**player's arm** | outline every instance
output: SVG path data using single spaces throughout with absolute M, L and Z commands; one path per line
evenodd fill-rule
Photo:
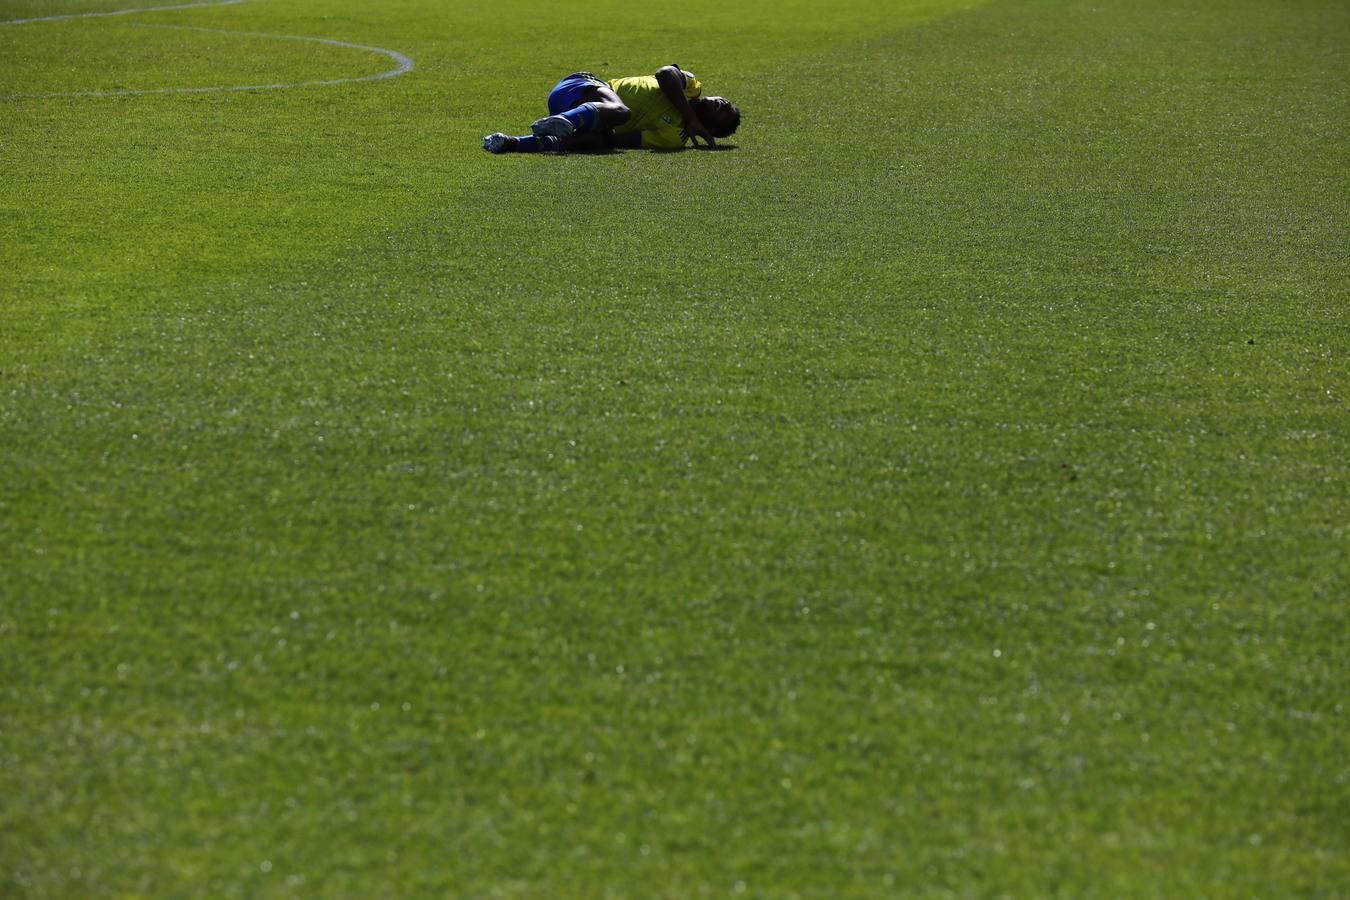
M 697 138 L 703 139 L 708 146 L 715 146 L 714 138 L 697 117 L 685 93 L 685 77 L 676 65 L 667 65 L 658 70 L 655 75 L 663 94 L 684 119 L 684 132 L 697 147 Z

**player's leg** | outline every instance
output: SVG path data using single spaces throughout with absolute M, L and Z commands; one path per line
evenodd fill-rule
M 607 85 L 602 84 L 591 87 L 583 95 L 583 105 L 592 105 L 596 112 L 597 122 L 595 130 L 605 130 L 626 123 L 631 115 L 630 110 L 614 90 Z
M 563 139 L 549 135 L 541 136 L 530 135 L 522 136 L 511 136 L 498 132 L 483 137 L 483 149 L 494 154 L 511 153 L 527 153 L 553 151 L 561 151 L 565 148 Z
M 568 149 L 594 149 L 604 144 L 603 140 L 589 140 L 605 131 L 628 120 L 630 116 L 628 108 L 610 86 L 589 73 L 575 73 L 566 77 L 553 88 L 548 99 L 548 108 L 553 115 L 533 123 L 531 135 L 515 137 L 499 132 L 484 136 L 483 149 L 493 153 L 557 151 Z
M 602 150 L 611 145 L 604 132 L 575 133 L 566 138 L 559 138 L 552 136 L 509 136 L 498 132 L 484 137 L 483 142 L 484 149 L 495 154 L 510 153 L 557 152 L 574 151 L 578 152 Z
M 550 115 L 533 123 L 532 132 L 537 136 L 548 135 L 566 138 L 574 133 L 607 130 L 627 121 L 631 115 L 628 107 L 608 85 L 589 73 L 575 73 L 559 83 L 550 94 L 548 104 Z

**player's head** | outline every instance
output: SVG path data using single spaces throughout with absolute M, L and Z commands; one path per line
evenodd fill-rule
M 695 112 L 702 124 L 717 138 L 730 137 L 738 128 L 741 116 L 739 109 L 724 98 L 712 96 L 693 101 Z

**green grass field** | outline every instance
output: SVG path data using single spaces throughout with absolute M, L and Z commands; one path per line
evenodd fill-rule
M 13 897 L 1338 897 L 1350 890 L 1347 597 L 1350 593 L 1350 9 L 1343 0 L 848 0 L 728 0 L 686 13 L 594 0 L 583 17 L 562 3 L 255 0 L 239 4 L 0 25 L 0 896 Z M 524 133 L 558 77 L 582 67 L 616 78 L 675 61 L 742 106 L 745 119 L 728 152 L 491 157 L 479 148 L 485 132 Z M 0 20 L 122 10 L 143 0 L 0 0 Z M 114 93 L 364 79 L 394 65 L 378 52 L 296 39 L 310 36 L 407 54 L 417 67 L 400 77 L 270 90 Z

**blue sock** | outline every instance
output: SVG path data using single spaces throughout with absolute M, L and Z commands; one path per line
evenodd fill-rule
M 552 136 L 538 137 L 528 135 L 516 137 L 514 141 L 513 152 L 531 153 L 545 151 L 561 151 L 561 139 Z
M 596 103 L 585 103 L 559 114 L 569 121 L 579 131 L 593 130 L 597 127 L 598 117 Z

